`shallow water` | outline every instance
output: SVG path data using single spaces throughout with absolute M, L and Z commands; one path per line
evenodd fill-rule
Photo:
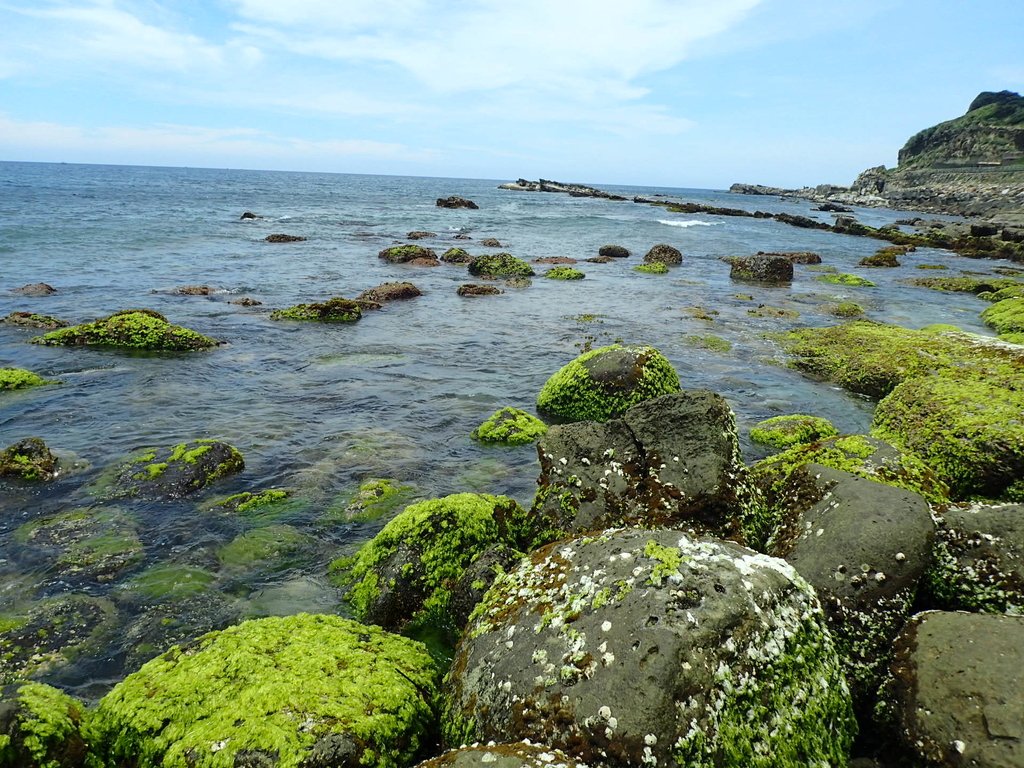
M 88 696 L 99 695 L 123 670 L 131 633 L 147 603 L 123 586 L 154 563 L 192 564 L 212 574 L 211 588 L 228 617 L 338 609 L 338 596 L 325 579 L 326 563 L 370 537 L 383 523 L 324 524 L 323 517 L 368 477 L 389 477 L 412 485 L 421 498 L 468 490 L 505 493 L 529 504 L 537 470 L 535 449 L 479 446 L 468 435 L 499 406 L 530 408 L 546 378 L 584 348 L 619 341 L 655 345 L 674 363 L 685 388 L 709 388 L 727 397 L 736 413 L 745 455 L 752 460 L 761 454 L 745 437 L 750 425 L 775 414 L 806 411 L 831 418 L 844 432 L 866 431 L 874 404 L 786 369 L 764 332 L 835 323 L 825 305 L 846 298 L 863 304 L 870 318 L 915 327 L 940 322 L 991 335 L 977 316 L 986 304 L 972 296 L 935 292 L 902 284 L 909 277 L 985 272 L 1004 264 L 924 248 L 902 257 L 899 269 L 862 269 L 855 264 L 884 242 L 795 228 L 772 220 L 672 214 L 657 206 L 496 189 L 497 181 L 213 170 L 0 163 L 0 315 L 25 309 L 79 323 L 131 306 L 158 309 L 171 321 L 228 342 L 210 351 L 175 356 L 28 345 L 35 332 L 0 324 L 0 366 L 25 367 L 63 384 L 3 395 L 0 401 L 0 448 L 37 434 L 74 469 L 45 487 L 0 486 L 0 578 L 0 614 L 17 613 L 42 597 L 72 592 L 112 598 L 114 630 L 74 663 L 42 676 Z M 217 516 L 200 510 L 198 502 L 117 502 L 136 527 L 145 557 L 110 583 L 69 582 L 16 541 L 13 532 L 25 522 L 83 506 L 106 508 L 85 491 L 100 470 L 135 450 L 205 437 L 226 440 L 245 454 L 245 472 L 218 484 L 210 496 L 277 486 L 295 488 L 306 502 L 273 521 Z M 579 264 L 587 279 L 570 283 L 535 278 L 529 288 L 507 288 L 503 296 L 463 299 L 454 290 L 471 279 L 459 265 L 430 268 L 385 264 L 375 255 L 413 230 L 432 230 L 438 237 L 418 242 L 439 252 L 456 245 L 481 254 L 480 238 L 496 237 L 518 257 L 591 257 L 606 242 L 627 246 L 633 257 L 606 264 Z M 720 257 L 762 251 L 813 250 L 830 266 L 869 277 L 877 288 L 846 288 L 817 282 L 820 273 L 798 265 L 792 287 L 776 288 L 734 283 Z M 338 326 L 270 321 L 270 309 L 341 295 L 351 297 L 386 280 L 411 280 L 425 296 L 366 314 L 357 324 Z M 300 555 L 232 572 L 218 554 L 235 536 L 272 522 L 310 536 Z M 832 221 L 808 203 L 707 191 L 604 187 L 630 196 L 660 194 L 711 205 L 794 213 Z M 663 241 L 683 251 L 684 265 L 661 277 L 632 271 L 649 247 Z M 733 343 L 726 353 L 695 348 L 686 337 L 713 333 Z M 481 210 L 439 210 L 433 200 L 454 194 L 473 199 Z M 856 211 L 859 221 L 876 226 L 909 214 L 878 209 Z M 9 291 L 42 280 L 59 289 L 49 297 L 27 298 Z M 795 319 L 758 318 L 748 312 L 760 304 L 797 311 Z M 210 297 L 173 295 L 172 288 L 205 283 L 219 290 Z M 275 231 L 306 236 L 306 242 L 268 245 L 262 239 Z M 695 305 L 717 313 L 712 321 L 697 319 L 686 309 Z M 263 306 L 245 308 L 228 301 L 253 296 Z M 948 265 L 944 272 L 916 270 L 923 263 Z M 265 218 L 241 222 L 245 209 Z

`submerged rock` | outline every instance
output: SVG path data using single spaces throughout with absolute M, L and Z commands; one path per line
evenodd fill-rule
M 0 766 L 7 768 L 80 768 L 85 765 L 88 749 L 87 739 L 88 711 L 82 703 L 59 690 L 48 685 L 32 682 L 23 682 L 0 687 Z
M 525 411 L 512 407 L 505 407 L 496 412 L 472 432 L 472 438 L 486 443 L 500 443 L 510 445 L 524 445 L 535 441 L 546 433 L 548 428 L 543 422 Z
M 307 238 L 303 236 L 299 236 L 288 234 L 277 233 L 268 235 L 265 239 L 266 242 L 271 243 L 291 243 L 305 241 Z
M 628 347 L 612 345 L 587 352 L 567 364 L 547 381 L 538 396 L 537 406 L 540 411 L 571 421 L 597 420 L 602 421 L 622 414 L 631 406 L 648 399 L 679 390 L 679 378 L 670 362 L 654 347 Z
M 53 480 L 59 472 L 57 458 L 50 450 L 42 439 L 37 437 L 29 437 L 12 444 L 0 453 L 0 476 L 31 482 Z
M 654 245 L 645 255 L 643 260 L 645 264 L 662 264 L 668 266 L 678 265 L 682 263 L 682 255 L 680 251 L 674 247 L 663 243 Z
M 466 746 L 450 750 L 439 756 L 419 764 L 416 768 L 481 768 L 486 765 L 490 768 L 588 768 L 585 764 L 578 761 L 559 750 L 523 741 L 513 743 Z
M 0 321 L 1 322 L 21 327 L 51 330 L 69 326 L 67 322 L 51 316 L 22 311 L 12 312 Z
M 126 678 L 101 700 L 94 713 L 93 749 L 99 760 L 145 768 L 162 766 L 213 765 L 212 757 L 225 766 L 365 766 L 369 768 L 405 768 L 429 746 L 437 676 L 433 660 L 419 643 L 335 616 L 299 615 L 252 620 L 205 636 L 185 647 L 171 649 Z
M 497 239 L 492 237 L 484 238 L 480 241 L 481 245 L 485 247 L 497 248 L 502 247 L 502 243 Z
M 150 448 L 130 457 L 112 470 L 109 477 L 102 478 L 96 490 L 102 495 L 113 497 L 136 497 L 148 499 L 172 499 L 184 497 L 203 489 L 218 479 L 237 472 L 244 468 L 244 461 L 241 453 L 229 444 L 220 441 L 203 439 L 178 444 L 169 449 Z
M 571 539 L 546 546 L 496 581 L 478 609 L 460 644 L 445 693 L 442 728 L 446 745 L 527 739 L 562 749 L 580 761 L 607 766 L 684 765 L 715 766 L 844 765 L 855 729 L 849 695 L 832 641 L 813 591 L 788 564 L 729 543 L 689 537 L 677 531 L 633 529 Z
M 357 301 L 367 300 L 372 302 L 381 303 L 394 300 L 404 300 L 418 297 L 422 295 L 420 289 L 410 282 L 386 282 L 362 292 L 357 297 Z
M 778 448 L 788 448 L 792 446 L 812 443 L 822 439 L 838 436 L 840 432 L 826 419 L 810 415 L 795 414 L 774 417 L 757 423 L 750 431 L 750 437 L 753 442 Z
M 415 230 L 407 233 L 406 238 L 410 240 L 415 240 L 433 238 L 437 236 L 435 232 L 420 230 Z
M 458 287 L 457 291 L 457 295 L 464 297 L 471 297 L 493 295 L 499 295 L 504 292 L 497 287 L 492 285 L 470 284 L 463 284 Z
M 300 304 L 284 309 L 273 311 L 269 317 L 273 320 L 291 320 L 329 322 L 348 323 L 358 321 L 362 315 L 362 309 L 359 302 L 339 297 L 334 297 L 324 302 Z
M 17 368 L 0 368 L 0 392 L 22 389 L 53 383 L 28 370 Z
M 125 310 L 93 322 L 59 329 L 33 339 L 33 343 L 45 345 L 82 345 L 157 351 L 190 351 L 206 349 L 218 345 L 218 341 L 186 328 L 171 324 L 160 314 L 151 310 Z
M 38 297 L 47 296 L 57 292 L 57 289 L 50 285 L 45 283 L 37 283 L 35 284 L 28 284 L 19 288 L 13 289 L 12 293 L 18 294 L 31 297 Z
M 415 490 L 412 486 L 387 478 L 376 478 L 363 481 L 356 491 L 343 498 L 341 503 L 333 507 L 325 514 L 324 522 L 364 522 L 390 516 L 412 500 Z
M 532 277 L 535 273 L 528 263 L 508 253 L 499 253 L 499 254 L 479 256 L 469 263 L 468 270 L 471 275 L 478 277 L 504 278 L 525 277 Z

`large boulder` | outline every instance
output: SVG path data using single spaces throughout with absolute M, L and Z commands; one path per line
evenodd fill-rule
M 53 480 L 57 475 L 59 461 L 40 437 L 28 437 L 9 446 L 0 453 L 0 478 L 7 477 L 30 482 Z
M 947 612 L 924 612 L 910 622 L 896 644 L 893 677 L 894 702 L 903 743 L 914 763 L 945 767 L 974 766 L 1016 768 L 1024 765 L 1024 617 Z
M 600 247 L 598 253 L 600 257 L 617 258 L 626 258 L 630 256 L 630 251 L 626 248 L 620 245 L 608 244 Z
M 206 636 L 187 646 L 172 648 L 120 682 L 99 702 L 93 717 L 93 751 L 105 765 L 129 765 L 139 768 L 182 766 L 320 766 L 398 768 L 412 764 L 431 741 L 437 669 L 422 644 L 335 616 L 299 615 L 252 620 Z
M 144 450 L 128 458 L 99 480 L 96 490 L 101 496 L 120 497 L 136 497 L 148 499 L 172 499 L 185 497 L 201 490 L 221 478 L 244 469 L 244 460 L 241 453 L 232 446 L 220 441 L 203 439 L 178 444 L 168 449 L 152 448 Z
M 584 353 L 563 367 L 546 382 L 538 396 L 537 407 L 541 411 L 568 421 L 596 420 L 601 421 L 618 416 L 637 403 L 660 395 L 678 391 L 680 387 L 678 376 L 671 364 L 660 352 L 652 347 L 630 347 L 611 345 Z
M 446 687 L 442 726 L 445 743 L 452 746 L 474 742 L 528 740 L 558 748 L 587 763 L 611 767 L 665 765 L 765 768 L 782 765 L 844 765 L 856 727 L 840 664 L 814 592 L 787 564 L 726 542 L 691 538 L 677 531 L 632 529 L 567 540 L 544 547 L 496 581 L 477 610 L 461 642 Z
M 88 749 L 86 732 L 88 719 L 87 711 L 83 704 L 57 689 L 41 683 L 26 682 L 2 686 L 0 690 L 0 768 L 79 768 L 85 765 Z
M 674 247 L 664 243 L 654 245 L 645 255 L 643 259 L 645 264 L 661 264 L 667 266 L 672 266 L 682 264 L 682 255 L 680 251 Z
M 917 494 L 823 466 L 812 464 L 803 467 L 790 478 L 787 497 L 792 500 L 789 513 L 767 548 L 769 554 L 786 559 L 817 592 L 842 659 L 859 713 L 867 718 L 873 707 L 875 694 L 888 669 L 892 644 L 909 615 L 920 583 L 930 563 L 935 528 L 928 503 Z
M 59 329 L 32 339 L 33 343 L 45 345 L 82 345 L 157 351 L 189 351 L 206 349 L 218 345 L 220 342 L 189 329 L 171 324 L 160 314 L 151 310 L 125 310 L 93 322 Z
M 751 256 L 738 256 L 725 259 L 731 266 L 729 277 L 733 280 L 773 284 L 786 284 L 791 283 L 794 275 L 793 261 L 782 255 L 760 254 Z
M 500 253 L 496 254 L 479 256 L 469 263 L 468 270 L 471 275 L 479 277 L 504 278 L 530 277 L 535 274 L 533 268 L 526 262 L 508 253 Z
M 553 426 L 537 444 L 541 469 L 532 514 L 549 530 L 562 535 L 622 526 L 673 527 L 734 537 L 740 536 L 741 521 L 751 503 L 740 456 L 733 412 L 723 397 L 706 390 L 686 390 L 643 402 L 627 410 L 621 418 L 603 422 L 584 422 Z

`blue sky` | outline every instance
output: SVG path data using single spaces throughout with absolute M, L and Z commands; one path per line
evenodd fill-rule
M 917 130 L 961 114 L 982 90 L 1024 90 L 1024 1 L 1007 0 L 579 0 L 0 0 L 0 159 L 275 169 L 509 179 L 521 176 L 593 183 L 723 188 L 736 180 L 790 186 L 827 182 L 848 184 L 863 168 L 895 164 L 898 149 Z

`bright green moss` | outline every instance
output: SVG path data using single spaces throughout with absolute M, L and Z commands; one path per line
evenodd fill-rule
M 829 308 L 829 313 L 835 316 L 845 318 L 850 318 L 859 317 L 863 315 L 865 311 L 861 305 L 855 302 L 845 301 L 835 304 Z
M 561 267 L 555 267 L 548 270 L 543 275 L 545 278 L 559 280 L 579 280 L 585 278 L 585 272 L 568 267 L 563 266 Z
M 205 349 L 216 346 L 219 342 L 189 329 L 170 324 L 159 313 L 143 310 L 128 310 L 93 322 L 56 330 L 36 338 L 31 342 L 46 345 L 84 345 L 154 351 L 191 351 Z
M 87 711 L 82 704 L 56 688 L 41 683 L 27 682 L 3 688 L 0 704 L 6 711 L 6 716 L 0 726 L 4 731 L 0 737 L 0 768 L 68 768 L 81 764 L 87 749 L 83 735 L 87 722 Z
M 335 297 L 324 302 L 299 304 L 288 308 L 274 311 L 269 317 L 273 320 L 290 320 L 347 323 L 359 321 L 362 315 L 362 310 L 358 302 L 339 297 Z
M 633 405 L 661 395 L 679 391 L 680 387 L 678 376 L 671 364 L 659 351 L 651 347 L 627 347 L 612 345 L 587 352 L 573 360 L 553 375 L 545 384 L 538 396 L 537 403 L 538 410 L 572 421 L 596 420 L 603 421 L 620 415 Z
M 699 348 L 722 353 L 729 352 L 732 347 L 732 343 L 721 337 L 709 334 L 705 335 L 690 335 L 685 337 L 684 340 L 688 345 Z
M 280 570 L 294 565 L 307 552 L 313 548 L 314 540 L 293 527 L 286 525 L 269 525 L 264 527 L 256 528 L 238 536 L 226 545 L 217 550 L 217 557 L 223 566 L 232 569 L 248 569 L 259 567 L 263 570 Z
M 532 277 L 535 273 L 533 268 L 526 262 L 508 253 L 499 253 L 497 254 L 479 256 L 469 263 L 468 271 L 472 275 L 499 278 Z
M 458 264 L 467 264 L 473 260 L 473 257 L 464 249 L 458 247 L 454 247 L 445 251 L 441 256 L 441 260 L 447 263 Z
M 1021 288 L 1021 283 L 1014 279 L 1006 278 L 963 276 L 949 277 L 916 278 L 909 281 L 912 285 L 950 292 L 962 292 L 978 294 L 995 292 L 1005 288 L 1016 289 Z
M 659 262 L 655 262 L 653 263 L 643 264 L 635 266 L 633 269 L 638 272 L 648 274 L 666 274 L 669 272 L 669 268 L 666 264 Z
M 24 369 L 14 368 L 0 368 L 0 392 L 28 388 L 53 383 L 44 379 L 33 372 Z
M 874 287 L 876 283 L 856 275 L 845 273 L 836 273 L 834 274 L 824 274 L 816 278 L 817 281 L 825 283 L 856 287 Z
M 333 505 L 322 518 L 323 523 L 346 522 L 366 522 L 393 515 L 400 508 L 408 504 L 413 498 L 415 489 L 411 485 L 403 484 L 387 478 L 376 478 L 362 482 L 356 491 L 345 496 L 340 502 Z
M 826 418 L 797 414 L 774 417 L 760 422 L 751 429 L 750 436 L 754 442 L 779 448 L 788 448 L 795 445 L 801 445 L 840 435 L 838 431 Z
M 472 438 L 483 442 L 513 445 L 522 445 L 532 443 L 547 432 L 547 425 L 531 414 L 513 407 L 506 407 L 499 410 L 473 431 Z
M 644 551 L 644 556 L 656 561 L 649 578 L 650 583 L 656 586 L 660 586 L 664 579 L 678 573 L 684 557 L 681 550 L 677 547 L 670 547 L 664 546 L 653 540 L 647 540 Z M 599 602 L 595 595 L 595 603 L 602 604 L 607 601 L 606 597 Z
M 231 495 L 208 504 L 209 509 L 217 509 L 243 515 L 262 510 L 267 507 L 277 505 L 291 497 L 291 491 L 283 489 L 269 489 L 258 492 L 243 492 Z
M 1008 298 L 1000 301 L 987 308 L 981 313 L 981 317 L 984 322 L 995 330 L 1000 337 L 1009 334 L 1017 334 L 1024 333 L 1024 298 Z
M 436 259 L 436 255 L 434 251 L 425 247 L 413 244 L 407 244 L 387 248 L 382 250 L 378 253 L 378 257 L 387 262 L 392 263 L 406 263 L 415 259 Z
M 95 711 L 93 732 L 94 752 L 103 765 L 130 765 L 134 768 L 232 768 L 239 765 L 361 765 L 367 768 L 403 768 L 416 763 L 431 741 L 438 670 L 421 644 L 334 616 L 300 615 L 253 620 L 207 635 L 185 648 L 174 647 L 125 679 L 101 700 Z

